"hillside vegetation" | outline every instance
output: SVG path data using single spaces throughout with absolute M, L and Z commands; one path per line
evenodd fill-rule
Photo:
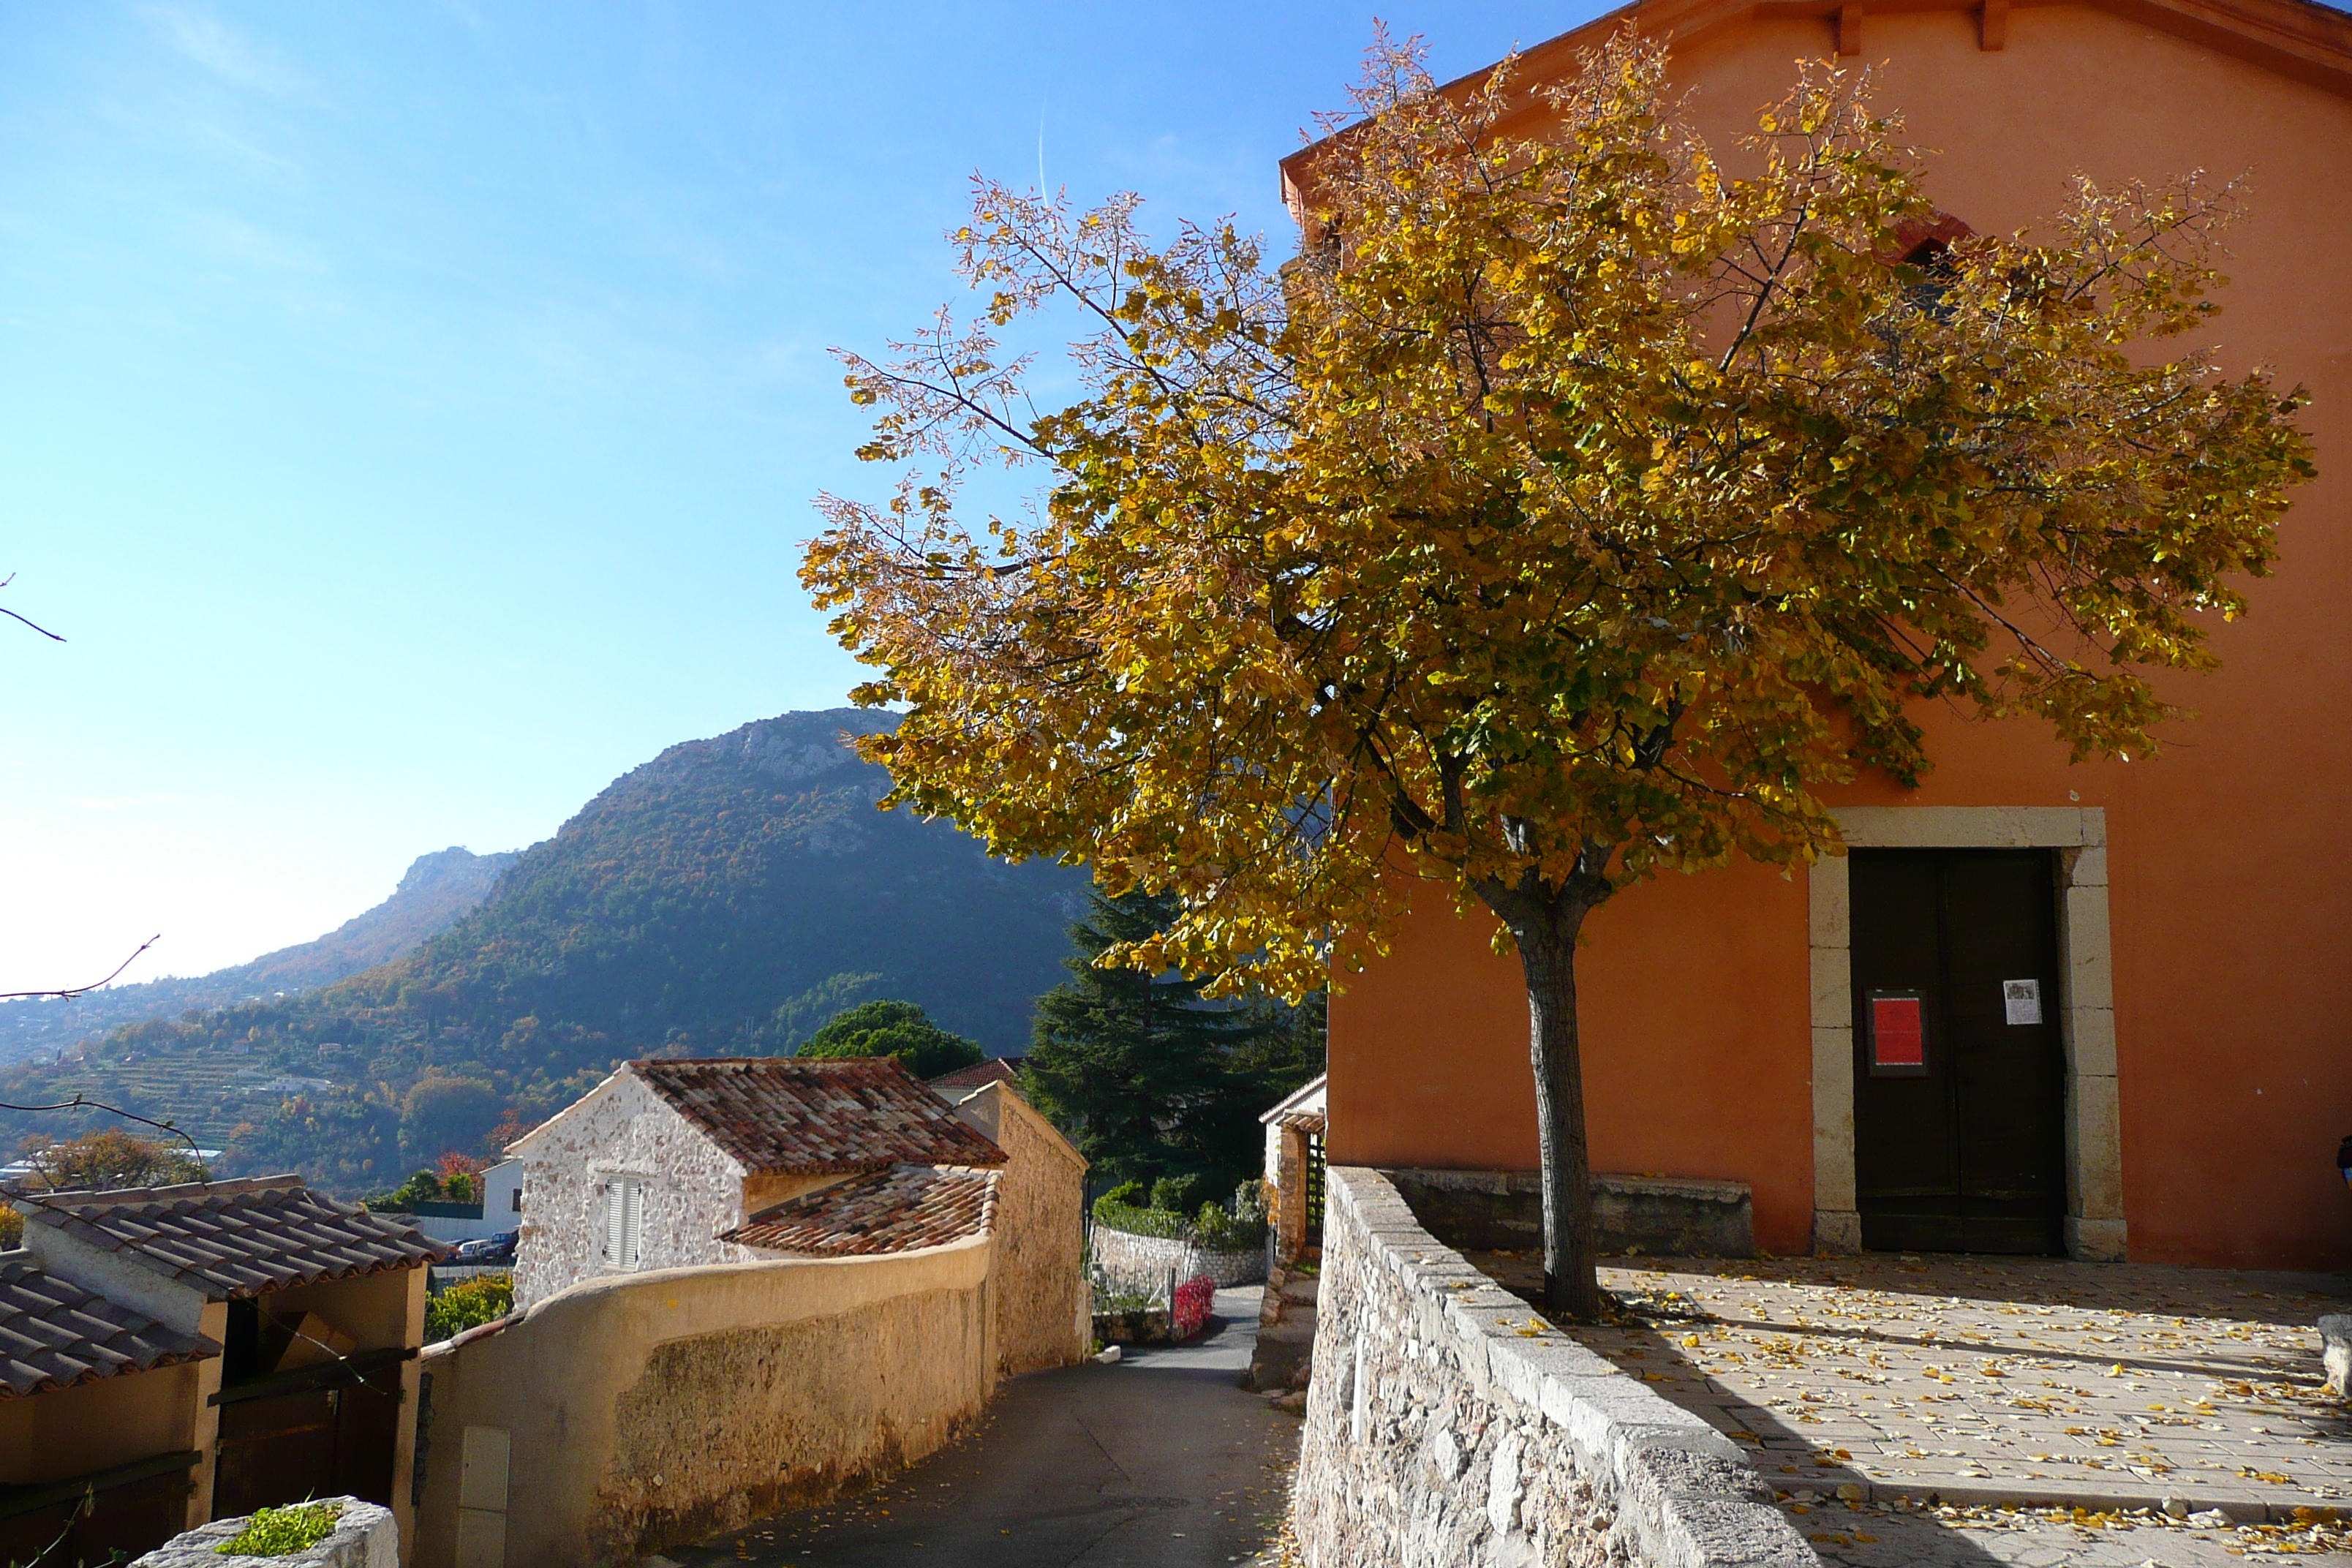
M 125 1025 L 314 989 L 405 955 L 481 902 L 502 870 L 518 858 L 514 852 L 475 856 L 460 847 L 421 856 L 411 864 L 391 897 L 322 937 L 200 976 L 178 976 L 115 986 L 68 999 L 39 998 L 0 1003 L 0 1062 L 16 1061 L 59 1049 Z
M 1004 1054 L 1025 1045 L 1034 999 L 1058 979 L 1067 922 L 1084 907 L 1085 872 L 1050 865 L 1005 866 L 951 826 L 874 809 L 887 774 L 856 758 L 840 737 L 891 724 L 892 715 L 845 710 L 785 715 L 671 749 L 615 782 L 549 839 L 520 853 L 483 904 L 408 955 L 319 990 L 117 1028 L 65 1060 L 0 1070 L 0 1100 L 32 1103 L 87 1093 L 151 1116 L 176 1118 L 207 1146 L 226 1149 L 217 1174 L 297 1169 L 331 1190 L 378 1190 L 450 1149 L 478 1154 L 563 1106 L 631 1056 L 784 1053 L 845 1006 L 882 996 L 918 1003 L 940 1026 Z M 3 1113 L 0 1137 L 74 1131 L 106 1119 Z

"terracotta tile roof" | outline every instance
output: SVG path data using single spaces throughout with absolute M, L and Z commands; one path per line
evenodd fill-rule
M 298 1175 L 285 1175 L 148 1188 L 26 1194 L 14 1197 L 30 1226 L 46 1226 L 219 1300 L 438 1261 L 448 1249 L 394 1218 L 340 1205 L 307 1188 Z
M 0 1255 L 0 1398 L 29 1394 L 218 1355 L 221 1348 L 205 1338 L 175 1331 L 43 1269 L 31 1258 L 20 1254 Z
M 1020 1067 L 1024 1058 L 1020 1057 L 992 1058 L 925 1080 L 926 1086 L 952 1099 L 961 1099 L 963 1092 L 973 1091 L 997 1082 L 1017 1085 Z
M 822 1059 L 763 1058 L 634 1061 L 628 1066 L 653 1089 L 751 1173 L 818 1173 L 880 1170 L 902 1163 L 988 1166 L 1003 1163 L 1007 1156 L 992 1142 L 958 1119 L 948 1102 L 916 1080 L 897 1061 L 883 1058 Z
M 981 1233 L 992 1220 L 999 1172 L 939 1165 L 906 1164 L 871 1173 L 772 1206 L 719 1238 L 768 1250 L 815 1256 L 859 1256 L 897 1252 L 947 1243 Z

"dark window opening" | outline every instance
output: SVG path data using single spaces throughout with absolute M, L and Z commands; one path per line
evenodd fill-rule
M 257 1300 L 250 1297 L 228 1300 L 222 1369 L 223 1383 L 232 1383 L 261 1374 L 268 1363 L 265 1362 L 261 1318 Z
M 1958 268 L 1948 244 L 1940 240 L 1929 239 L 1919 244 L 1903 257 L 1899 265 L 1917 270 L 1919 280 L 1905 284 L 1905 296 L 1915 310 L 1941 322 L 1949 322 L 1955 312 L 1949 296 L 1958 279 Z

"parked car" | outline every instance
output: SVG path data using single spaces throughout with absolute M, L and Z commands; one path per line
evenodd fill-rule
M 490 1264 L 513 1261 L 519 1238 L 519 1231 L 512 1230 L 465 1242 L 458 1246 L 449 1261 L 458 1264 Z

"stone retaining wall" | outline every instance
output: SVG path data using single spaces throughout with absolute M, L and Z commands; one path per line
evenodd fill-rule
M 1769 1500 L 1769 1493 L 1732 1441 L 1532 1316 L 1529 1309 L 1424 1231 L 1390 1181 L 1370 1169 L 1332 1167 L 1328 1175 L 1315 1363 L 1292 1514 L 1306 1568 L 1816 1568 L 1819 1560 Z
M 1094 1264 L 1108 1276 L 1132 1287 L 1156 1290 L 1164 1289 L 1170 1269 L 1174 1268 L 1178 1284 L 1207 1274 L 1222 1289 L 1265 1279 L 1267 1260 L 1261 1247 L 1240 1251 L 1212 1251 L 1182 1240 L 1139 1236 L 1097 1223 L 1091 1229 Z

